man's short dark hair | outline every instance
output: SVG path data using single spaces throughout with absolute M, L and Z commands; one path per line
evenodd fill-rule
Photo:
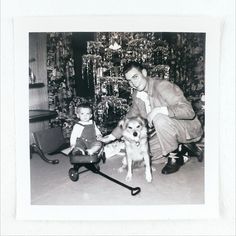
M 124 65 L 123 69 L 123 73 L 124 75 L 130 70 L 133 68 L 135 68 L 139 70 L 140 71 L 141 71 L 145 68 L 142 66 L 143 65 L 139 63 L 134 61 L 132 61 Z

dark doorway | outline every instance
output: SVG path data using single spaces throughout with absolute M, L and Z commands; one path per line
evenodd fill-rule
M 90 41 L 94 41 L 95 39 L 95 33 L 93 32 L 73 32 L 72 35 L 72 45 L 74 61 L 75 77 L 75 83 L 76 95 L 78 96 L 87 98 L 90 97 L 94 94 L 93 87 L 93 81 L 90 81 L 89 78 L 83 78 L 82 75 L 82 56 L 87 53 L 87 42 Z

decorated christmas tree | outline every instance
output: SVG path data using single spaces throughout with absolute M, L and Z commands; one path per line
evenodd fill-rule
M 67 102 L 72 99 L 75 95 L 74 76 L 74 63 L 72 54 L 71 43 L 71 33 L 49 33 L 47 41 L 47 74 L 48 82 L 49 104 L 49 109 L 54 110 L 59 109 L 58 112 L 61 112 L 62 110 L 67 108 Z
M 87 89 L 92 91 L 92 96 L 95 106 L 95 117 L 100 127 L 105 133 L 114 127 L 117 123 L 128 111 L 131 101 L 132 90 L 124 78 L 123 69 L 123 65 L 131 61 L 136 61 L 142 63 L 149 73 L 149 76 L 159 76 L 164 79 L 169 79 L 169 67 L 166 63 L 169 51 L 168 44 L 158 38 L 158 34 L 144 32 L 140 33 L 134 32 L 130 33 L 126 32 L 103 32 L 97 33 L 97 37 L 96 41 L 89 41 L 87 44 L 87 54 L 83 56 L 82 74 L 83 80 L 87 80 L 88 87 Z

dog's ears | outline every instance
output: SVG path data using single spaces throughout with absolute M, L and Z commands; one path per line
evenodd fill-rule
M 118 127 L 123 128 L 124 122 L 123 118 L 122 120 L 119 121 L 118 126 Z
M 119 127 L 123 129 L 124 129 L 126 124 L 127 124 L 128 120 L 129 119 L 125 118 L 121 120 L 120 120 L 118 124 Z
M 146 126 L 146 123 L 144 119 L 139 116 L 138 115 L 137 119 L 140 123 L 142 126 Z

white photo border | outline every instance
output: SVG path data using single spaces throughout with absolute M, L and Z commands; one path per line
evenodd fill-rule
M 15 67 L 15 102 L 16 148 L 16 207 L 17 219 L 26 220 L 138 220 L 191 219 L 206 219 L 219 217 L 219 127 L 219 108 L 219 73 L 221 20 L 217 18 L 205 17 L 200 16 L 194 17 L 141 16 L 96 16 L 62 17 L 19 17 L 14 19 Z M 28 78 L 28 66 L 29 44 L 28 36 L 30 32 L 119 32 L 124 32 L 193 32 L 206 33 L 205 96 L 206 101 L 205 114 L 205 203 L 200 205 L 162 205 L 140 206 L 62 206 L 31 205 L 30 188 L 29 133 L 29 101 Z

